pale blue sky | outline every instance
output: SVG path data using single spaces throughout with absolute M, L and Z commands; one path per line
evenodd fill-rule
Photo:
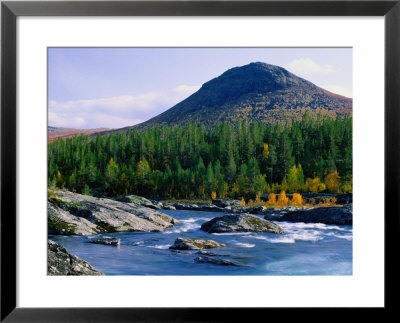
M 61 127 L 82 128 L 96 128 L 101 127 L 116 128 L 133 125 L 144 121 L 168 109 L 193 93 L 204 83 L 233 67 L 240 66 L 259 61 L 284 67 L 295 74 L 333 92 L 352 97 L 352 49 L 348 48 L 48 48 L 48 73 L 49 125 Z

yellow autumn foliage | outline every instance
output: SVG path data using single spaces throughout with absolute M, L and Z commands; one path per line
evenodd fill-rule
M 338 192 L 339 190 L 340 183 L 339 180 L 340 177 L 338 172 L 336 171 L 334 171 L 326 176 L 324 180 L 325 185 L 329 192 L 334 193 Z
M 268 201 L 267 203 L 271 205 L 276 205 L 276 195 L 275 193 L 271 193 L 270 192 Z
M 277 202 L 278 206 L 283 207 L 288 205 L 289 199 L 286 195 L 285 191 L 281 191 Z
M 263 156 L 266 160 L 268 158 L 269 154 L 269 148 L 268 143 L 264 143 L 263 148 Z
M 304 203 L 304 201 L 301 195 L 302 194 L 296 193 L 294 193 L 292 197 L 292 201 L 291 199 L 290 203 L 292 206 L 301 207 Z

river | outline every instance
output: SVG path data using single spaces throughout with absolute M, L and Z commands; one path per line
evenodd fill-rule
M 49 236 L 50 239 L 59 243 L 66 247 L 68 251 L 87 261 L 93 266 L 107 275 L 352 275 L 352 226 L 279 222 L 286 233 L 282 234 L 264 233 L 236 233 L 210 234 L 200 230 L 201 224 L 223 214 L 213 212 L 178 210 L 163 210 L 163 212 L 172 216 L 182 222 L 160 233 L 141 232 L 111 233 L 97 235 L 102 236 L 120 238 L 121 242 L 119 247 L 94 244 L 87 242 L 92 237 L 80 236 Z M 225 243 L 226 247 L 206 250 L 214 255 L 210 257 L 230 260 L 240 266 L 224 266 L 206 263 L 198 263 L 193 260 L 199 256 L 198 251 L 176 251 L 169 248 L 177 237 L 210 240 Z

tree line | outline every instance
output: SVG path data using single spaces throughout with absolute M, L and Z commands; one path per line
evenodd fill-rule
M 65 139 L 58 139 L 48 144 L 48 174 L 49 186 L 63 188 L 86 194 L 104 194 L 110 196 L 133 194 L 161 198 L 205 198 L 214 197 L 254 198 L 264 193 L 285 191 L 290 192 L 352 192 L 352 118 L 348 116 L 327 117 L 319 116 L 314 118 L 306 114 L 301 120 L 271 125 L 255 122 L 250 124 L 245 120 L 235 125 L 224 123 L 219 124 L 213 129 L 208 129 L 203 125 L 192 123 L 182 126 L 157 126 L 140 133 L 134 128 L 121 133 L 112 133 L 95 137 L 83 135 Z

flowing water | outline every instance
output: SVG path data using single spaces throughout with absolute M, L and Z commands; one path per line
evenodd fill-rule
M 284 234 L 262 233 L 234 233 L 210 234 L 200 230 L 201 224 L 223 214 L 213 212 L 178 210 L 162 210 L 182 222 L 160 233 L 137 232 L 121 233 L 109 233 L 96 236 L 102 236 L 120 238 L 121 242 L 119 247 L 94 244 L 87 242 L 92 237 L 70 236 L 49 236 L 50 239 L 59 243 L 66 247 L 69 252 L 87 261 L 93 266 L 107 275 L 352 275 L 352 226 L 279 222 L 285 232 Z M 214 240 L 226 244 L 226 247 L 206 250 L 214 255 L 209 257 L 230 260 L 240 266 L 224 266 L 206 263 L 198 263 L 193 260 L 200 255 L 197 251 L 179 251 L 168 249 L 177 237 L 196 239 Z

